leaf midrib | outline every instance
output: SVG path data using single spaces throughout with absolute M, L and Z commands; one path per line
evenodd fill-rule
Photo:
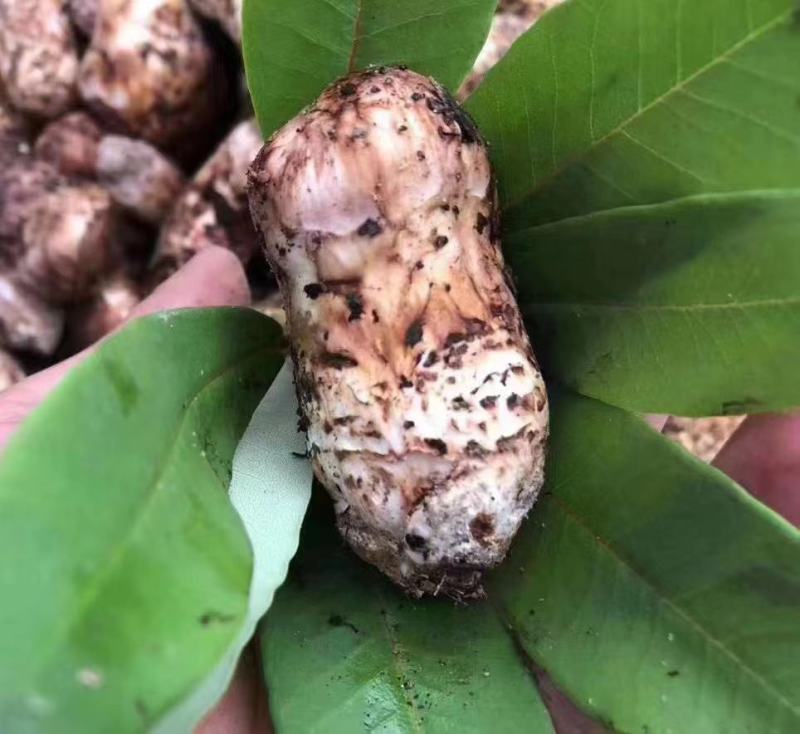
M 798 211 L 800 211 L 800 188 L 789 187 L 770 189 L 747 189 L 735 191 L 708 192 L 648 203 L 627 204 L 569 216 L 561 219 L 544 222 L 507 231 L 503 239 L 512 248 L 522 247 L 530 238 L 571 227 L 587 226 L 619 220 L 626 220 L 627 215 L 638 215 L 642 220 L 651 215 L 662 215 L 684 207 L 709 207 L 713 205 L 724 205 L 739 206 L 761 201 L 772 203 L 798 200 Z
M 231 372 L 266 352 L 272 351 L 272 345 L 262 345 L 231 364 L 224 367 L 209 378 L 187 403 L 176 426 L 166 451 L 162 455 L 158 468 L 139 506 L 139 512 L 123 537 L 122 541 L 97 574 L 94 583 L 85 587 L 75 612 L 52 638 L 53 644 L 51 652 L 43 656 L 40 664 L 34 667 L 30 680 L 34 680 L 73 630 L 84 617 L 86 611 L 103 589 L 112 572 L 128 550 L 131 543 L 136 536 L 144 518 L 148 516 L 162 485 L 163 474 L 178 445 L 186 420 L 196 402 L 208 388 Z M 219 481 L 218 475 L 212 471 L 213 476 Z
M 380 623 L 385 633 L 391 649 L 389 657 L 392 665 L 399 674 L 398 679 L 402 678 L 407 672 L 399 641 L 394 637 L 392 629 L 388 622 L 388 606 L 378 586 L 376 584 L 375 592 L 381 604 L 382 608 L 386 610 L 386 615 L 379 614 Z M 399 686 L 403 700 L 407 705 L 409 715 L 409 719 L 412 723 L 414 732 L 421 734 L 424 730 L 416 714 L 416 708 L 413 701 L 403 685 L 402 679 Z
M 800 721 L 800 708 L 790 701 L 766 679 L 727 647 L 674 601 L 659 590 L 658 586 L 653 582 L 616 550 L 612 543 L 590 527 L 584 519 L 558 495 L 555 488 L 550 501 L 561 509 L 566 516 L 570 519 L 595 542 L 602 546 L 616 561 L 649 588 L 660 601 L 665 604 L 680 618 L 699 633 L 706 642 L 727 657 L 795 716 Z M 506 610 L 504 617 L 510 617 Z
M 355 71 L 357 67 L 358 55 L 363 38 L 363 10 L 364 0 L 356 0 L 356 13 L 354 18 L 353 33 L 353 41 L 347 63 L 347 73 L 351 73 Z
M 771 298 L 758 300 L 714 303 L 678 304 L 632 303 L 602 302 L 550 302 L 522 300 L 522 310 L 537 309 L 601 309 L 619 311 L 681 312 L 738 310 L 754 308 L 790 307 L 800 305 L 800 295 L 784 298 Z
M 748 44 L 788 19 L 795 10 L 787 9 L 760 27 L 752 30 L 739 41 L 688 76 L 641 108 L 635 113 L 622 121 L 600 138 L 591 141 L 589 146 L 562 161 L 561 165 L 539 180 L 529 190 L 509 201 L 502 207 L 504 211 L 508 211 L 522 204 L 525 200 L 533 197 L 571 166 L 586 156 L 675 93 L 681 91 L 697 79 L 728 59 Z

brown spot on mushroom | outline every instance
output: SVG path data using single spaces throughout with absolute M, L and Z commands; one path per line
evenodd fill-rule
M 417 319 L 411 323 L 406 332 L 405 339 L 405 343 L 407 347 L 411 348 L 422 340 L 423 332 L 423 323 L 421 319 Z
M 356 294 L 351 294 L 347 296 L 347 305 L 350 313 L 348 319 L 351 322 L 360 319 L 364 312 L 363 303 L 360 297 Z
M 447 447 L 446 443 L 442 440 L 437 438 L 425 438 L 424 443 L 435 451 L 441 456 L 445 455 L 447 452 Z
M 320 357 L 320 361 L 323 365 L 331 367 L 335 369 L 343 369 L 358 366 L 358 362 L 349 355 L 343 353 L 323 352 Z
M 488 452 L 475 440 L 470 440 L 465 447 L 465 451 L 467 455 L 473 458 L 484 458 Z
M 445 344 L 445 348 L 449 348 L 461 342 L 465 341 L 467 337 L 465 333 L 459 332 L 452 332 L 446 337 Z
M 425 539 L 421 536 L 414 534 L 405 534 L 405 541 L 409 548 L 413 550 L 420 551 L 425 547 L 426 543 Z
M 368 218 L 358 227 L 357 233 L 359 236 L 370 237 L 374 237 L 382 233 L 383 229 L 379 222 L 372 218 Z
M 307 297 L 312 300 L 316 300 L 325 290 L 324 286 L 319 283 L 310 283 L 304 287 L 304 291 Z
M 472 520 L 469 527 L 471 535 L 476 541 L 482 545 L 487 545 L 490 538 L 494 532 L 494 521 L 487 513 L 478 513 Z

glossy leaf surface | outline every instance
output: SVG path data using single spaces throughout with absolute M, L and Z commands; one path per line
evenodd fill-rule
M 488 578 L 488 602 L 459 609 L 439 600 L 410 601 L 353 556 L 336 536 L 326 498 L 307 518 L 300 552 L 263 625 L 263 654 L 273 713 L 279 732 L 327 731 L 549 731 L 532 679 L 525 676 L 528 659 L 542 666 L 579 707 L 615 731 L 793 732 L 800 721 L 797 609 L 800 598 L 800 534 L 724 476 L 691 457 L 635 417 L 586 397 L 555 396 L 549 476 L 542 499 L 521 531 L 507 560 Z
M 564 396 L 554 399 L 551 453 L 546 493 L 488 588 L 519 642 L 577 704 L 617 732 L 795 732 L 800 724 L 800 630 L 796 622 L 800 599 L 800 533 L 719 472 L 701 463 L 632 415 L 587 398 Z
M 239 632 L 247 606 L 252 560 L 248 540 L 227 495 L 233 452 L 257 403 L 283 362 L 282 335 L 276 323 L 249 310 L 176 311 L 139 320 L 101 346 L 92 357 L 75 369 L 20 429 L 0 462 L 0 599 L 0 728 L 5 732 L 143 731 L 198 684 Z
M 487 77 L 467 105 L 492 145 L 509 231 L 606 209 L 657 202 L 703 193 L 800 187 L 800 76 L 796 70 L 800 51 L 800 21 L 795 0 L 708 0 L 692 3 L 679 0 L 571 0 L 544 16 Z
M 299 550 L 285 586 L 280 589 L 262 627 L 263 657 L 273 719 L 279 732 L 291 733 L 372 731 L 413 732 L 451 732 L 524 731 L 537 734 L 553 731 L 532 677 L 492 607 L 487 602 L 462 607 L 443 600 L 411 601 L 376 571 L 358 560 L 338 536 L 328 498 L 317 496 L 306 519 Z
M 582 393 L 634 410 L 685 415 L 735 414 L 784 410 L 800 405 L 800 246 L 800 190 L 793 192 L 758 192 L 694 197 L 665 204 L 618 209 L 531 228 L 508 237 L 508 258 L 518 281 L 520 306 L 527 317 L 535 348 L 551 375 Z
M 323 89 L 340 76 L 372 66 L 405 64 L 416 71 L 432 76 L 454 92 L 469 71 L 485 40 L 496 4 L 494 0 L 313 0 L 245 0 L 243 47 L 249 87 L 263 135 L 268 136 L 317 97 Z

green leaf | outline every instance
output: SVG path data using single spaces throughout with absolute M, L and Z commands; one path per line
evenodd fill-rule
M 407 597 L 372 568 L 359 561 L 338 536 L 329 500 L 320 489 L 304 524 L 300 551 L 292 564 L 289 580 L 279 591 L 262 627 L 262 648 L 272 716 L 278 732 L 304 734 L 366 731 L 395 732 L 551 732 L 552 728 L 533 679 L 492 607 L 487 602 L 460 607 L 442 600 L 415 601 Z
M 785 410 L 800 405 L 800 246 L 800 192 L 758 192 L 700 196 L 658 205 L 626 208 L 578 217 L 521 231 L 508 238 L 508 261 L 519 278 L 519 301 L 531 329 L 533 342 L 549 373 L 581 393 L 633 410 L 686 415 L 704 415 Z
M 701 734 L 800 731 L 800 631 L 800 533 L 719 472 L 699 462 L 633 416 L 589 399 L 566 395 L 554 398 L 550 459 L 545 494 L 515 542 L 510 556 L 490 582 L 489 594 L 501 608 L 519 643 L 583 709 L 622 732 L 685 732 Z
M 371 65 L 406 65 L 418 72 L 432 76 L 452 90 L 456 90 L 469 71 L 487 35 L 497 0 L 312 0 L 244 0 L 243 48 L 249 88 L 262 133 L 268 136 L 312 101 L 336 78 Z
M 22 427 L 9 446 L 0 466 L 0 721 L 3 732 L 141 732 L 189 692 L 217 662 L 241 628 L 247 607 L 252 560 L 246 534 L 226 495 L 233 452 L 257 402 L 283 362 L 281 331 L 276 324 L 250 310 L 223 309 L 166 313 L 138 321 L 100 347 L 94 356 L 75 369 Z
M 181 704 L 172 709 L 152 730 L 153 734 L 167 734 L 190 731 L 223 695 L 233 676 L 241 651 L 253 635 L 256 625 L 270 606 L 275 592 L 285 579 L 290 561 L 297 550 L 302 520 L 310 498 L 313 477 L 311 463 L 297 456 L 305 453 L 305 435 L 297 431 L 297 401 L 292 378 L 291 365 L 287 362 L 278 374 L 254 414 L 236 450 L 229 493 L 231 503 L 240 516 L 252 547 L 254 559 L 247 615 L 238 635 L 217 665 Z
M 627 732 L 796 732 L 800 723 L 800 629 L 796 623 L 800 594 L 800 533 L 720 473 L 689 456 L 634 416 L 587 398 L 557 393 L 554 397 L 550 465 L 544 495 L 515 542 L 510 556 L 489 579 L 489 602 L 459 608 L 438 600 L 411 601 L 353 555 L 336 535 L 328 501 L 320 497 L 305 521 L 301 550 L 262 627 L 263 658 L 276 726 L 281 732 L 420 731 L 550 731 L 550 725 L 518 651 L 540 664 L 578 705 L 613 730 Z
M 468 108 L 493 146 L 508 231 L 569 217 L 623 206 L 658 202 L 703 193 L 800 187 L 800 74 L 796 73 L 800 50 L 800 16 L 796 0 L 572 0 L 544 16 L 509 52 L 468 102 Z

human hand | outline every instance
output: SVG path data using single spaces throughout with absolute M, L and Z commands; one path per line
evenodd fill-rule
M 800 527 L 800 413 L 792 414 L 757 415 L 747 418 L 725 444 L 711 464 L 746 489 L 751 494 L 796 526 Z M 659 432 L 663 429 L 669 416 L 663 415 L 647 416 L 647 422 Z
M 160 311 L 178 308 L 249 305 L 250 294 L 245 273 L 237 258 L 227 250 L 215 246 L 203 250 L 175 275 L 161 285 L 133 311 L 129 320 Z M 265 692 L 259 675 L 254 650 L 246 649 L 239 664 L 233 681 L 225 697 L 197 729 L 197 734 L 262 734 L 269 731 Z M 94 351 L 92 346 L 71 358 L 26 379 L 0 394 L 0 452 L 20 424 L 46 397 L 60 382 L 69 370 L 88 357 Z

